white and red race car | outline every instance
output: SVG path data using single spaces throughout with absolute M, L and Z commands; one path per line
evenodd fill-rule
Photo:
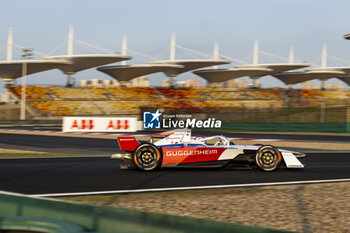
M 121 168 L 136 168 L 147 171 L 153 170 L 164 167 L 221 167 L 239 165 L 247 165 L 258 168 L 265 171 L 272 171 L 281 166 L 288 168 L 303 168 L 304 166 L 298 159 L 305 158 L 305 154 L 277 148 L 270 145 L 236 145 L 227 138 L 221 135 L 208 137 L 191 137 L 191 129 L 179 129 L 152 135 L 149 141 L 145 143 L 141 143 L 133 136 L 123 136 L 117 137 L 118 142 L 121 150 L 127 152 L 123 154 L 112 154 L 111 158 L 120 160 Z

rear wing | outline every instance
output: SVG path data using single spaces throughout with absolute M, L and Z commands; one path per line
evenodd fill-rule
M 117 137 L 118 145 L 119 143 L 119 148 L 124 151 L 131 152 L 133 152 L 141 143 L 133 136 L 124 136 L 120 137 Z

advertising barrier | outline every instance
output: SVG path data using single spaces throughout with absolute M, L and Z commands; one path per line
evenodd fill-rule
M 138 128 L 137 118 L 133 118 L 129 117 L 130 118 L 110 117 L 64 117 L 63 122 L 62 131 L 65 132 L 137 132 Z

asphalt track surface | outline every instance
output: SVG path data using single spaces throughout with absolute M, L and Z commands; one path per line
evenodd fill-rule
M 69 137 L 55 136 L 33 135 L 24 134 L 0 133 L 0 148 L 15 149 L 26 150 L 41 151 L 59 153 L 86 154 L 107 154 L 119 152 L 116 139 L 108 139 Z M 343 135 L 308 135 L 286 134 L 259 134 L 237 133 L 221 133 L 228 137 L 237 138 L 275 139 L 314 141 L 343 142 L 350 142 L 350 136 Z M 194 132 L 193 135 L 201 135 L 208 136 L 218 134 L 218 132 Z M 141 134 L 151 134 L 148 132 L 141 132 Z
M 40 151 L 56 153 L 88 154 L 106 154 L 115 153 L 120 150 L 118 150 L 118 145 L 116 139 L 81 138 L 77 137 L 48 136 L 42 135 L 13 134 L 0 133 L 0 148 L 12 149 L 27 150 Z
M 0 190 L 16 192 L 27 194 L 39 194 L 84 192 L 145 189 L 211 185 L 244 184 L 264 182 L 272 182 L 350 178 L 350 152 L 348 153 L 313 153 L 302 161 L 308 165 L 303 169 L 290 170 L 283 168 L 277 170 L 273 172 L 265 172 L 255 169 L 240 168 L 202 169 L 180 169 L 176 168 L 168 169 L 162 169 L 158 171 L 146 172 L 135 170 L 121 170 L 119 167 L 119 162 L 108 158 L 56 158 L 34 159 L 0 159 Z
M 288 169 L 282 168 L 273 172 L 263 172 L 259 170 L 246 168 L 206 169 L 163 169 L 152 172 L 144 172 L 136 170 L 120 170 L 118 161 L 106 157 L 62 158 L 20 159 L 0 159 L 0 190 L 31 194 L 107 191 L 114 190 L 128 190 L 179 187 L 197 186 L 242 184 L 291 181 L 334 179 L 350 178 L 350 152 L 339 153 L 335 152 L 328 152 L 318 153 L 309 153 L 309 157 L 301 160 L 307 166 L 303 169 Z M 8 134 L 1 133 L 0 138 L 0 148 L 6 148 L 21 149 L 65 153 L 96 154 L 103 155 L 118 152 L 116 140 L 112 139 L 103 139 L 38 135 Z
M 237 138 L 241 138 L 264 139 L 271 139 L 292 140 L 315 141 L 343 142 L 350 142 L 350 135 L 323 135 L 309 134 L 287 133 L 280 134 L 278 133 L 261 133 L 253 132 L 255 133 L 247 132 L 236 132 L 214 131 L 216 130 L 206 131 L 193 129 L 192 132 L 193 135 L 211 136 L 212 135 L 224 135 L 228 137 Z M 9 129 L 28 130 L 43 131 L 47 130 L 52 131 L 61 131 L 61 126 L 12 126 L 8 127 L 0 126 L 0 129 Z M 147 134 L 149 135 L 153 133 L 159 133 L 159 131 L 154 131 L 149 130 L 137 132 L 137 134 Z

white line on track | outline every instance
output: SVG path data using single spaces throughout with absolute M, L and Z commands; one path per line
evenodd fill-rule
M 249 187 L 273 186 L 282 185 L 287 185 L 310 184 L 324 183 L 339 182 L 350 182 L 350 177 L 345 179 L 339 179 L 319 180 L 297 181 L 279 182 L 257 183 L 245 184 L 223 185 L 196 186 L 188 187 L 180 187 L 160 188 L 146 189 L 124 190 L 98 191 L 90 192 L 85 192 L 63 193 L 40 194 L 28 195 L 34 197 L 49 197 L 72 196 L 96 195 L 116 194 L 137 193 L 149 192 L 172 191 L 182 191 L 189 190 L 208 189 L 228 188 Z

